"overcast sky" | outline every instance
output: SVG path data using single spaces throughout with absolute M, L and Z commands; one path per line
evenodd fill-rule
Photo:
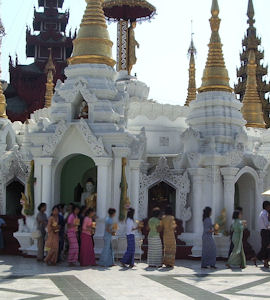
M 139 24 L 136 29 L 136 38 L 140 44 L 140 48 L 137 52 L 138 62 L 132 71 L 137 73 L 138 79 L 150 86 L 150 98 L 162 103 L 179 104 L 184 104 L 187 92 L 188 72 L 188 62 L 187 51 L 190 43 L 191 29 L 191 20 L 193 20 L 194 41 L 198 52 L 196 60 L 197 76 L 197 86 L 200 86 L 203 69 L 206 61 L 210 31 L 209 21 L 211 4 L 212 0 L 151 0 L 150 2 L 157 7 L 157 15 L 152 21 Z M 2 78 L 9 81 L 8 66 L 8 54 L 14 57 L 17 52 L 21 64 L 31 63 L 31 59 L 26 59 L 25 50 L 25 29 L 27 24 L 32 26 L 33 12 L 33 6 L 37 4 L 38 0 L 2 0 L 2 6 L 1 11 L 3 23 L 6 29 L 6 36 L 3 41 L 2 54 Z M 240 64 L 239 55 L 242 39 L 247 28 L 247 19 L 246 15 L 248 0 L 219 0 L 220 16 L 222 20 L 220 33 L 224 48 L 224 54 L 232 85 L 236 80 L 236 67 Z M 270 0 L 253 0 L 254 2 L 257 33 L 262 39 L 262 46 L 265 51 L 265 64 L 269 64 L 270 58 Z M 63 9 L 70 9 L 70 20 L 68 29 L 74 29 L 79 26 L 86 5 L 85 0 L 65 0 Z M 116 42 L 116 24 L 112 22 L 109 26 L 110 36 L 115 46 Z M 114 47 L 114 57 L 116 52 Z

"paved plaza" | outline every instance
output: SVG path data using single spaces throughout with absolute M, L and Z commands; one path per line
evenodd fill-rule
M 145 263 L 137 264 L 134 269 L 122 269 L 119 265 L 108 270 L 99 267 L 87 268 L 76 267 L 72 268 L 68 267 L 66 263 L 55 267 L 50 267 L 29 258 L 6 256 L 0 256 L 0 299 L 32 299 L 36 300 L 47 299 L 89 299 L 93 300 L 110 299 L 164 299 L 168 300 L 181 299 L 205 299 L 209 300 L 220 299 L 270 299 L 270 271 L 264 270 L 260 264 L 257 268 L 249 264 L 245 270 L 230 270 L 226 269 L 223 262 L 218 262 L 218 271 L 206 270 L 201 270 L 199 261 L 178 260 L 176 267 L 172 270 L 162 269 L 156 270 L 147 268 Z

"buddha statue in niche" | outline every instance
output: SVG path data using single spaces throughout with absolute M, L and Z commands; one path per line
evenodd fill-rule
M 95 210 L 96 210 L 97 194 L 95 191 L 95 184 L 92 178 L 89 178 L 86 183 L 85 188 L 85 192 L 82 193 L 81 198 L 81 206 L 85 206 L 84 205 L 88 208 L 92 208 Z

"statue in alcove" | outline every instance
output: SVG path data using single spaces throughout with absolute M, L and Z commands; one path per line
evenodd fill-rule
M 95 184 L 92 178 L 89 178 L 86 183 L 85 188 L 86 191 L 82 193 L 81 198 L 81 206 L 85 205 L 88 208 L 94 208 L 92 209 L 96 210 L 97 197 L 97 193 L 95 191 Z
M 88 105 L 86 101 L 84 100 L 83 100 L 80 107 L 79 114 L 79 118 L 89 119 L 88 118 Z

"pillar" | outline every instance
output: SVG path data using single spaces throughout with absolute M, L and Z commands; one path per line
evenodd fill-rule
M 139 197 L 140 181 L 139 183 L 140 175 L 140 166 L 142 161 L 140 160 L 131 160 L 129 161 L 130 173 L 130 187 L 129 185 L 130 197 L 131 205 L 135 210 L 135 218 L 137 221 L 139 214 Z
M 188 171 L 192 179 L 192 227 L 193 233 L 200 233 L 203 231 L 202 228 L 202 215 L 205 204 L 204 199 L 204 188 L 203 190 L 204 183 L 204 179 L 207 173 L 207 170 L 203 168 L 190 168 L 192 169 L 188 169 Z
M 117 213 L 117 218 L 118 220 L 120 203 L 121 189 L 120 189 L 122 170 L 122 158 L 126 157 L 130 154 L 130 149 L 125 147 L 113 147 L 112 150 L 114 155 L 113 168 L 112 189 L 113 193 L 112 198 L 112 207 L 116 209 Z
M 35 166 L 34 171 L 34 176 L 36 180 L 35 185 L 34 191 L 35 201 L 35 212 L 33 213 L 37 214 L 37 208 L 42 201 L 42 169 L 41 160 L 42 158 L 38 157 L 40 158 L 34 158 L 34 162 Z
M 226 168 L 221 168 L 221 173 L 223 177 L 224 187 L 224 206 L 226 210 L 227 216 L 227 222 L 226 227 L 228 231 L 229 231 L 232 221 L 232 215 L 234 210 L 235 190 L 235 177 L 239 170 L 239 168 L 225 167 Z
M 128 45 L 128 21 L 122 20 L 121 19 L 118 23 L 117 28 L 117 70 L 118 72 L 123 71 L 128 71 Z
M 47 214 L 50 215 L 51 210 L 54 204 L 55 204 L 52 195 L 52 163 L 53 159 L 49 157 L 50 158 L 42 158 L 42 202 L 46 203 L 47 205 Z
M 106 218 L 108 206 L 107 204 L 112 202 L 111 201 L 111 197 L 110 184 L 109 180 L 111 180 L 111 168 L 112 158 L 105 158 L 101 157 L 103 158 L 97 158 L 95 159 L 95 163 L 97 167 L 97 212 L 96 212 L 99 219 L 99 220 L 103 220 Z

